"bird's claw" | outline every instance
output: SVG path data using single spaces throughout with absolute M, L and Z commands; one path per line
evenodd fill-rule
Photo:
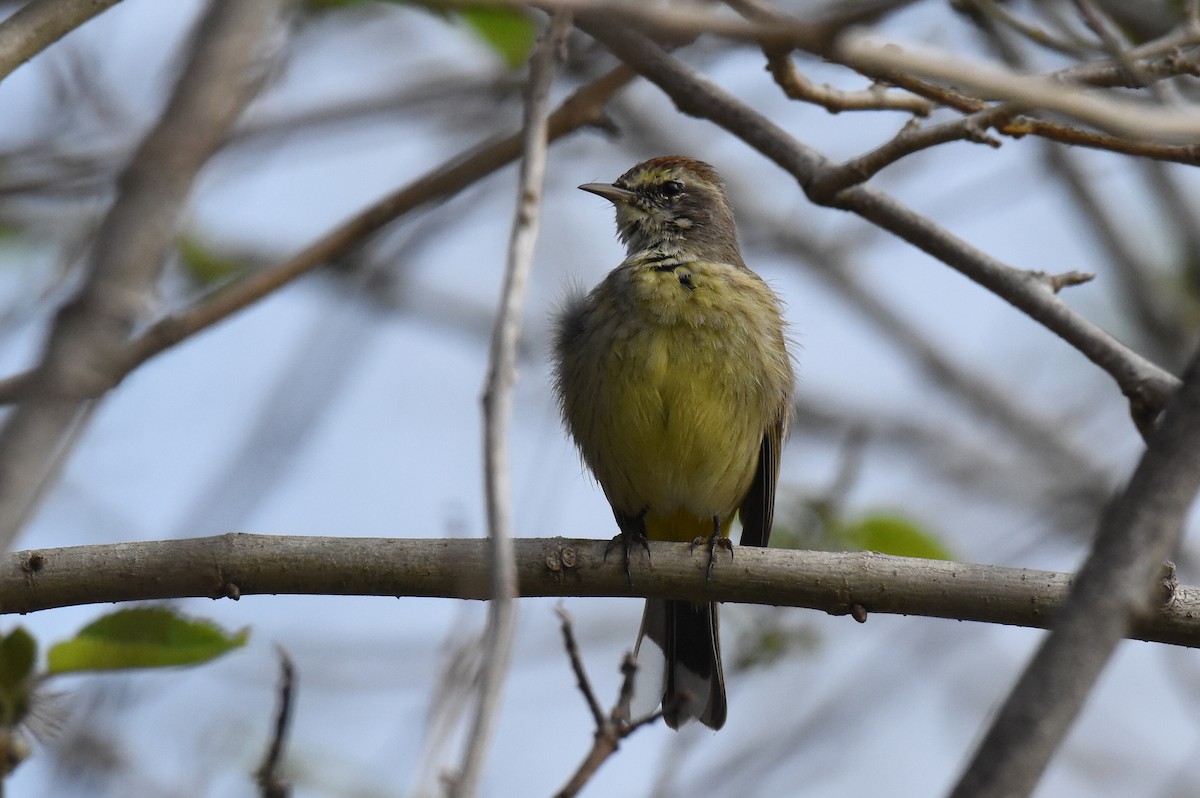
M 690 547 L 693 551 L 699 546 L 703 544 L 707 544 L 708 554 L 708 562 L 706 572 L 706 580 L 711 579 L 711 576 L 716 558 L 716 551 L 718 548 L 728 550 L 732 559 L 734 555 L 733 545 L 730 539 L 721 535 L 719 531 L 709 536 L 698 536 L 692 542 Z
M 604 555 L 605 562 L 609 552 L 619 541 L 622 546 L 624 567 L 629 587 L 633 586 L 630 562 L 630 548 L 639 545 L 645 550 L 648 558 L 650 557 L 650 550 L 647 537 L 643 531 L 635 529 L 636 530 L 623 530 L 608 542 Z

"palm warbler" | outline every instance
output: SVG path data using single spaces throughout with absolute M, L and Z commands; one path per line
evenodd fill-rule
M 627 258 L 588 294 L 569 297 L 558 318 L 554 348 L 556 389 L 566 425 L 612 507 L 628 555 L 631 540 L 709 541 L 710 569 L 716 543 L 726 543 L 735 513 L 743 525 L 741 545 L 767 546 L 771 528 L 780 451 L 788 423 L 794 379 L 778 297 L 741 259 L 735 224 L 720 178 L 710 165 L 685 157 L 668 155 L 636 165 L 612 184 L 594 183 L 579 186 L 614 203 L 619 237 L 627 246 Z M 726 722 L 726 702 L 719 648 L 717 607 L 712 603 L 651 599 L 647 602 L 636 651 L 643 670 L 650 659 L 642 645 L 648 641 L 664 663 L 651 696 L 672 729 L 694 717 L 715 730 Z

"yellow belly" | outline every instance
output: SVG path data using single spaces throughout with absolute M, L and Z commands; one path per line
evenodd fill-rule
M 683 286 L 675 274 L 644 270 L 616 271 L 590 295 L 580 310 L 580 325 L 559 378 L 566 418 L 583 456 L 615 509 L 626 514 L 643 514 L 648 538 L 686 541 L 712 533 L 714 516 L 725 534 L 755 475 L 763 434 L 781 411 L 780 400 L 790 385 L 790 371 L 773 294 L 755 275 L 721 264 L 697 265 L 689 273 L 690 288 Z M 764 326 L 747 301 L 768 301 L 772 317 Z
M 720 517 L 725 531 L 753 477 L 765 421 L 738 401 L 740 382 L 721 356 L 722 346 L 713 333 L 703 334 L 677 327 L 638 332 L 609 356 L 596 400 L 602 411 L 595 415 L 595 436 L 604 443 L 586 458 L 614 507 L 631 514 L 646 511 L 647 534 L 653 538 L 689 540 L 701 534 L 712 534 L 712 516 Z

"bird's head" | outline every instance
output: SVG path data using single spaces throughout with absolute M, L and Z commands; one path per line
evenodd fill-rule
M 683 156 L 663 156 L 635 165 L 613 183 L 588 183 L 578 187 L 610 200 L 615 205 L 618 234 L 630 253 L 648 249 L 660 249 L 715 260 L 740 264 L 733 214 L 725 195 L 721 179 L 709 164 Z

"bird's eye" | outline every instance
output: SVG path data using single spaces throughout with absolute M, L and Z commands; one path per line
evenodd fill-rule
M 663 183 L 660 188 L 660 192 L 663 197 L 667 199 L 672 199 L 681 195 L 684 190 L 683 184 L 678 181 L 672 180 Z

